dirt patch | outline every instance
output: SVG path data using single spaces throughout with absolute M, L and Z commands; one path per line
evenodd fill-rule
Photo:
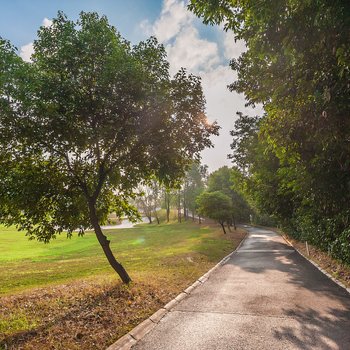
M 128 286 L 122 285 L 114 274 L 87 278 L 64 284 L 39 288 L 0 297 L 0 350 L 25 350 L 50 349 L 54 350 L 105 349 L 114 342 L 167 303 L 213 266 L 215 265 L 218 259 L 206 254 L 194 252 L 164 258 L 151 269 L 133 274 L 134 281 Z M 230 240 L 232 249 L 237 246 L 245 234 L 243 230 L 238 230 L 222 237 L 223 240 Z M 226 255 L 227 245 L 223 245 L 221 255 Z M 209 251 L 211 246 L 207 244 Z
M 0 317 L 2 321 L 2 333 L 0 337 L 0 349 L 104 349 L 155 311 L 177 294 L 170 288 L 161 288 L 160 285 L 141 282 L 135 282 L 128 287 L 119 283 L 99 282 L 89 282 L 77 282 L 52 288 L 39 289 L 29 294 L 25 293 L 13 296 L 2 297 L 0 301 Z M 14 328 L 19 322 L 22 330 L 17 333 Z M 23 321 L 28 326 L 26 331 L 23 331 Z

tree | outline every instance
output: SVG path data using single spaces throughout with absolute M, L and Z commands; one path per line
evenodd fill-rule
M 100 17 L 95 13 L 82 13 L 76 22 L 71 21 L 60 11 L 50 27 L 41 27 L 34 45 L 34 52 L 30 65 L 22 62 L 11 45 L 1 42 L 1 59 L 5 64 L 1 65 L 0 158 L 0 223 L 14 224 L 21 230 L 25 230 L 28 236 L 45 242 L 65 231 L 69 237 L 77 228 L 82 235 L 87 228 L 92 227 L 110 264 L 126 284 L 131 280 L 125 269 L 115 258 L 110 247 L 110 242 L 102 231 L 100 225 L 111 211 L 133 218 L 137 217 L 137 210 L 127 202 L 133 195 L 138 183 L 153 178 L 168 186 L 183 176 L 185 168 L 194 158 L 198 158 L 200 150 L 211 146 L 210 135 L 217 134 L 217 124 L 209 124 L 204 113 L 205 103 L 199 78 L 188 74 L 182 68 L 171 80 L 168 71 L 169 66 L 164 48 L 153 37 L 132 47 L 109 23 L 105 16 Z
M 167 187 L 163 187 L 162 190 L 163 204 L 166 211 L 166 219 L 169 224 L 170 220 L 170 217 L 171 207 L 174 206 L 174 199 L 176 198 L 176 194 L 175 190 Z
M 204 192 L 197 198 L 198 208 L 199 213 L 204 216 L 212 219 L 216 221 L 220 224 L 222 228 L 224 233 L 226 234 L 225 225 L 224 227 L 225 222 L 230 222 L 232 213 L 232 203 L 230 197 L 229 197 L 221 192 L 216 191 L 214 192 Z
M 156 218 L 158 224 L 160 223 L 159 218 L 157 211 L 159 209 L 161 198 L 161 193 L 159 185 L 156 180 L 152 180 L 149 184 L 138 187 L 139 193 L 137 196 L 135 201 L 137 208 L 139 208 L 148 219 L 150 224 L 152 224 L 152 217 Z
M 261 1 L 257 7 L 255 2 L 215 1 L 192 0 L 189 6 L 198 15 L 203 17 L 206 23 L 223 23 L 226 30 L 233 30 L 236 39 L 245 41 L 248 50 L 238 58 L 231 61 L 231 68 L 237 72 L 238 79 L 229 86 L 231 90 L 245 94 L 250 105 L 263 104 L 266 114 L 259 123 L 257 157 L 242 159 L 250 163 L 251 171 L 248 176 L 256 185 L 257 192 L 268 194 L 272 188 L 272 195 L 265 198 L 265 206 L 271 208 L 270 212 L 276 212 L 287 226 L 291 233 L 308 240 L 325 250 L 332 249 L 333 255 L 350 262 L 350 232 L 348 228 L 350 208 L 350 146 L 348 141 L 350 134 L 349 110 L 350 100 L 350 57 L 349 53 L 350 39 L 348 33 L 350 22 L 350 3 L 346 1 L 313 0 L 309 1 L 281 0 L 273 2 Z M 266 175 L 273 175 L 269 184 Z M 243 140 L 238 142 L 244 148 Z M 262 158 L 265 164 L 259 163 Z M 234 155 L 237 162 L 241 161 Z
M 210 192 L 220 191 L 226 195 L 230 198 L 232 202 L 232 206 L 231 221 L 236 230 L 236 221 L 247 221 L 252 210 L 243 195 L 242 186 L 243 178 L 240 176 L 238 176 L 237 169 L 224 166 L 210 174 L 208 178 L 208 182 L 207 191 Z
M 191 211 L 192 215 L 192 220 L 194 220 L 194 217 L 197 211 L 197 206 L 196 199 L 205 189 L 205 184 L 207 176 L 208 168 L 206 165 L 202 165 L 198 162 L 193 162 L 187 172 L 183 181 L 183 190 L 184 214 L 186 219 L 188 216 L 188 212 Z

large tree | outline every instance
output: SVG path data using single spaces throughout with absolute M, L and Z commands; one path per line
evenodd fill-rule
M 245 94 L 249 104 L 263 103 L 266 114 L 259 124 L 258 138 L 260 151 L 255 158 L 242 157 L 250 162 L 251 176 L 256 178 L 257 191 L 271 189 L 271 196 L 264 197 L 265 203 L 288 223 L 291 230 L 300 232 L 302 238 L 310 240 L 325 249 L 330 249 L 338 257 L 350 262 L 350 185 L 350 121 L 349 117 L 350 95 L 350 56 L 349 52 L 350 2 L 341 0 L 314 0 L 306 1 L 290 0 L 262 1 L 210 0 L 192 0 L 189 7 L 207 23 L 223 23 L 226 30 L 233 30 L 236 39 L 244 40 L 248 49 L 237 59 L 231 61 L 231 66 L 237 73 L 238 79 L 230 85 L 230 89 Z M 245 146 L 240 140 L 237 145 Z M 269 181 L 269 173 L 274 181 Z
M 99 17 L 96 13 L 81 13 L 78 21 L 71 21 L 60 11 L 50 27 L 41 27 L 34 45 L 34 52 L 31 63 L 25 63 L 17 56 L 14 48 L 6 41 L 1 40 L 0 53 L 1 65 L 0 98 L 0 223 L 14 224 L 32 238 L 47 242 L 56 235 L 65 231 L 69 236 L 77 229 L 81 235 L 92 226 L 110 264 L 126 284 L 131 280 L 125 269 L 114 257 L 110 247 L 110 242 L 99 227 L 110 211 L 116 211 L 118 215 L 137 216 L 136 210 L 128 202 L 137 184 L 152 177 L 167 185 L 179 179 L 193 158 L 198 158 L 200 150 L 211 145 L 210 135 L 217 134 L 218 126 L 208 123 L 205 114 L 205 102 L 199 78 L 180 70 L 173 78 L 169 77 L 168 64 L 164 48 L 153 37 L 132 47 L 103 16 Z

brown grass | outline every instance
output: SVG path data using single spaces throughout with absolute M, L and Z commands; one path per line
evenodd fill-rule
M 177 261 L 166 261 L 164 266 L 155 267 L 153 271 L 144 271 L 133 275 L 135 281 L 129 286 L 122 285 L 117 279 L 115 275 L 97 276 L 78 280 L 60 285 L 37 288 L 11 295 L 3 296 L 0 300 L 0 349 L 12 350 L 17 349 L 35 350 L 48 349 L 67 349 L 71 350 L 80 349 L 104 349 L 111 344 L 168 302 L 214 265 L 215 263 L 202 256 L 193 255 L 184 269 L 184 261 L 180 262 L 181 258 L 177 257 Z M 232 241 L 232 249 L 236 247 L 243 238 L 245 233 L 240 229 L 235 232 L 229 233 L 223 238 Z M 182 260 L 187 259 L 184 255 Z

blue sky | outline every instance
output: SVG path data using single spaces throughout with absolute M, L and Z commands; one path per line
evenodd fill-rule
M 246 48 L 242 42 L 235 42 L 232 33 L 225 33 L 222 28 L 203 25 L 200 20 L 186 9 L 186 0 L 83 0 L 12 0 L 2 1 L 0 16 L 0 36 L 11 41 L 18 49 L 23 59 L 29 60 L 32 48 L 32 43 L 36 37 L 36 33 L 40 25 L 49 25 L 52 18 L 56 16 L 58 10 L 62 10 L 71 19 L 76 19 L 81 11 L 95 11 L 108 17 L 110 23 L 116 27 L 124 37 L 134 43 L 144 39 L 151 35 L 155 35 L 166 48 L 171 69 L 171 73 L 175 73 L 180 67 L 185 67 L 190 72 L 201 76 L 203 88 L 207 101 L 207 114 L 210 121 L 216 120 L 222 128 L 219 137 L 212 138 L 216 148 L 203 151 L 203 163 L 208 164 L 211 171 L 223 165 L 230 165 L 226 155 L 230 152 L 231 139 L 229 132 L 233 126 L 236 110 L 251 114 L 259 112 L 246 109 L 244 97 L 227 91 L 227 85 L 235 80 L 235 74 L 228 66 L 230 58 L 237 57 Z
M 0 35 L 7 39 L 12 41 L 16 46 L 21 46 L 26 44 L 34 39 L 37 29 L 41 25 L 43 18 L 54 18 L 57 14 L 58 10 L 62 10 L 70 19 L 77 18 L 81 11 L 95 11 L 102 15 L 105 14 L 113 25 L 117 27 L 119 31 L 131 41 L 135 41 L 139 40 L 138 24 L 146 19 L 153 21 L 157 18 L 160 13 L 162 6 L 162 0 L 96 0 L 45 0 L 12 0 L 1 2 L 0 23 Z

